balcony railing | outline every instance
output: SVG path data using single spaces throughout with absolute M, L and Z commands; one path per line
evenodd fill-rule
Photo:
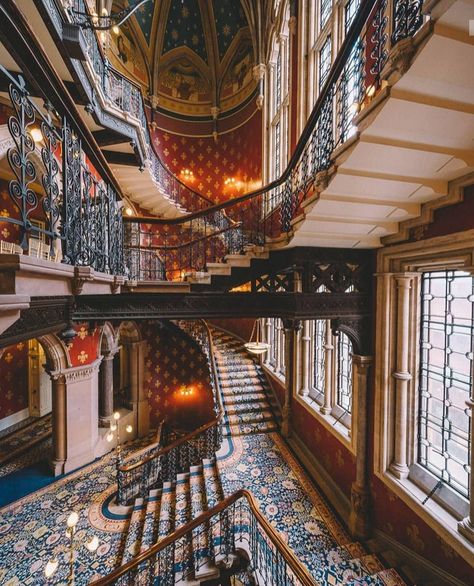
M 206 323 L 202 320 L 193 324 L 188 331 L 199 343 L 207 356 L 210 367 L 211 384 L 214 394 L 214 410 L 216 415 L 211 421 L 185 436 L 158 450 L 154 449 L 146 454 L 146 456 L 137 460 L 133 453 L 124 461 L 118 461 L 117 470 L 117 502 L 122 505 L 130 505 L 136 497 L 145 497 L 150 489 L 175 478 L 178 473 L 188 470 L 190 466 L 199 464 L 203 458 L 212 458 L 221 445 L 222 437 L 221 423 L 224 413 L 214 355 L 212 336 Z
M 8 84 L 11 110 L 7 123 L 9 135 L 7 157 L 13 179 L 8 182 L 11 212 L 2 213 L 1 223 L 19 226 L 18 249 L 45 260 L 59 261 L 76 266 L 89 266 L 98 271 L 115 275 L 124 275 L 123 252 L 123 227 L 120 197 L 112 184 L 99 173 L 86 153 L 75 122 L 68 116 L 61 117 L 49 101 L 41 108 L 28 92 L 23 78 L 10 73 L 0 64 L 0 78 Z
M 139 129 L 143 142 L 146 160 L 146 166 L 159 190 L 169 199 L 174 202 L 181 211 L 190 212 L 206 209 L 213 205 L 212 200 L 190 188 L 182 182 L 164 165 L 156 151 L 150 134 L 144 99 L 140 87 L 114 68 L 106 58 L 99 39 L 95 31 L 88 28 L 81 28 L 86 41 L 88 61 L 96 77 L 98 87 L 104 98 L 112 107 L 126 114 L 128 122 L 131 115 L 139 125 Z M 89 9 L 84 0 L 64 0 L 65 11 L 61 16 L 80 26 L 84 21 L 82 14 L 89 14 Z
M 318 184 L 325 182 L 332 165 L 335 150 L 356 134 L 355 117 L 376 95 L 382 84 L 381 76 L 391 48 L 403 39 L 414 36 L 423 22 L 421 0 L 395 0 L 389 5 L 388 0 L 368 0 L 362 3 L 354 18 L 287 167 L 279 178 L 263 188 L 204 210 L 173 220 L 152 219 L 143 217 L 125 218 L 126 223 L 133 225 L 136 233 L 149 233 L 146 238 L 140 237 L 139 242 L 142 251 L 154 249 L 163 263 L 163 274 L 169 279 L 181 280 L 188 278 L 189 274 L 205 271 L 208 263 L 218 262 L 228 254 L 243 253 L 249 245 L 261 246 L 270 239 L 285 237 L 291 232 L 292 222 L 302 211 L 301 204 L 307 198 L 317 193 Z M 225 231 L 203 231 L 202 226 L 211 226 L 216 213 L 225 213 L 230 222 L 238 223 L 238 230 L 230 230 L 230 224 Z M 186 238 L 177 249 L 170 249 L 166 234 L 178 230 L 185 231 Z M 171 263 L 162 261 L 165 253 L 172 259 Z M 232 232 L 239 238 L 228 238 Z M 140 278 L 147 278 L 142 272 Z
M 232 557 L 244 551 L 249 558 L 251 570 L 257 583 L 269 586 L 317 586 L 317 582 L 262 514 L 254 497 L 249 491 L 242 489 L 227 497 L 217 505 L 155 544 L 149 549 L 139 555 L 104 578 L 92 582 L 93 586 L 152 584 L 170 585 L 193 578 L 196 571 L 203 567 L 213 566 L 220 561 L 226 563 L 231 562 Z M 195 558 L 189 556 L 188 544 L 192 542 L 200 555 Z

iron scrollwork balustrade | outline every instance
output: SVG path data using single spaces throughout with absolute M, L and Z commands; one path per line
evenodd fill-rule
M 9 181 L 9 194 L 17 212 L 8 216 L 2 216 L 2 221 L 20 225 L 20 245 L 24 251 L 31 247 L 30 239 L 47 242 L 46 248 L 37 255 L 44 259 L 59 260 L 67 264 L 89 266 L 98 271 L 118 275 L 123 274 L 123 229 L 121 205 L 115 192 L 110 185 L 104 182 L 89 163 L 80 141 L 68 119 L 54 121 L 52 115 L 53 107 L 46 102 L 42 111 L 31 98 L 22 77 L 14 78 L 4 67 L 0 66 L 0 74 L 9 82 L 9 92 L 13 113 L 7 121 L 12 143 L 6 154 L 14 178 Z
M 159 583 L 161 585 L 172 586 L 179 581 L 193 580 L 202 568 L 216 566 L 237 574 L 245 574 L 253 582 L 270 586 L 316 586 L 317 582 L 283 541 L 280 536 L 259 511 L 253 496 L 247 490 L 239 490 L 189 523 L 163 539 L 152 547 L 109 575 L 92 583 L 93 586 L 104 586 L 113 584 L 130 585 Z M 199 555 L 191 556 L 189 543 Z
M 146 145 L 146 165 L 158 188 L 177 205 L 178 209 L 184 212 L 201 210 L 211 206 L 213 202 L 201 194 L 195 191 L 177 179 L 162 162 L 156 152 L 150 132 L 146 110 L 140 87 L 112 67 L 104 55 L 96 31 L 82 28 L 82 32 L 86 40 L 87 54 L 90 64 L 98 79 L 103 95 L 112 105 L 138 120 Z M 74 0 L 66 4 L 68 17 L 77 24 L 81 24 L 84 18 L 80 14 L 88 14 L 89 9 L 84 0 Z M 217 211 L 218 222 L 226 222 L 225 214 Z
M 187 247 L 167 252 L 168 260 L 164 261 L 166 279 L 185 280 L 191 273 L 205 270 L 208 263 L 221 261 L 226 255 L 244 253 L 247 247 L 263 245 L 268 237 L 278 237 L 291 232 L 292 222 L 301 211 L 301 204 L 306 198 L 316 194 L 319 175 L 330 170 L 334 151 L 357 132 L 354 119 L 361 107 L 364 107 L 381 85 L 381 74 L 388 58 L 390 48 L 403 37 L 397 34 L 389 36 L 390 10 L 388 0 L 379 0 L 369 5 L 362 3 L 349 28 L 346 45 L 341 48 L 342 59 L 331 69 L 311 117 L 287 169 L 281 177 L 265 188 L 214 207 L 207 212 L 201 212 L 198 219 L 182 219 L 182 226 L 191 226 Z M 402 20 L 404 37 L 413 35 L 422 24 L 421 2 L 395 0 L 393 26 L 400 28 Z M 221 235 L 214 234 L 209 237 L 208 228 L 216 229 L 216 225 L 226 224 L 226 231 Z M 357 15 L 364 9 L 365 21 Z M 166 224 L 156 225 L 157 232 Z M 206 236 L 206 245 L 203 244 L 203 232 Z M 240 222 L 238 227 L 230 222 Z M 181 225 L 175 222 L 174 227 Z
M 186 326 L 186 330 L 192 335 L 201 346 L 207 357 L 214 400 L 214 408 L 215 418 L 211 421 L 180 439 L 168 443 L 166 430 L 164 427 L 161 436 L 164 444 L 168 444 L 162 448 L 154 446 L 142 457 L 137 461 L 136 456 L 132 453 L 125 462 L 119 457 L 117 461 L 117 502 L 122 505 L 128 505 L 139 496 L 144 497 L 151 488 L 161 485 L 165 482 L 174 479 L 178 473 L 188 470 L 190 466 L 198 464 L 205 458 L 212 458 L 221 446 L 222 436 L 221 421 L 224 413 L 213 351 L 212 336 L 206 323 L 202 320 Z

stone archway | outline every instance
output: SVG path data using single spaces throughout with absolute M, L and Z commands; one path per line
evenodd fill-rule
M 99 425 L 102 427 L 109 427 L 113 416 L 114 408 L 114 394 L 120 387 L 120 381 L 115 374 L 114 364 L 120 357 L 119 353 L 120 347 L 118 343 L 119 332 L 115 330 L 109 322 L 106 322 L 103 327 L 99 343 L 98 355 L 102 355 L 102 360 L 99 371 Z

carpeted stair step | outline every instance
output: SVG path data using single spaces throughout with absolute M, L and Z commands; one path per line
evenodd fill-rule
M 190 483 L 190 472 L 177 474 L 176 487 L 175 528 L 178 529 L 191 521 Z M 183 581 L 190 578 L 194 575 L 194 564 L 192 539 L 191 535 L 186 535 L 175 543 L 175 560 L 176 582 Z
M 217 465 L 215 459 L 203 459 L 203 476 L 206 496 L 207 508 L 210 509 L 217 505 L 220 501 L 224 499 L 224 494 Z M 220 536 L 218 524 L 213 524 L 211 527 L 211 545 L 213 549 L 220 542 Z
M 360 579 L 357 579 L 347 583 L 348 586 L 406 586 L 406 582 L 401 577 L 395 569 L 386 569 Z
M 158 523 L 161 499 L 161 489 L 151 489 L 146 500 L 146 506 L 140 545 L 140 552 L 143 552 L 150 548 L 156 541 L 157 537 Z
M 316 579 L 325 584 L 346 584 L 354 582 L 356 580 L 364 579 L 384 569 L 383 565 L 377 557 L 373 555 L 364 555 L 363 557 L 349 560 L 317 570 L 315 574 Z
M 143 498 L 137 498 L 134 503 L 127 531 L 124 545 L 121 560 L 121 565 L 125 564 L 140 552 L 140 545 L 146 510 L 146 506 Z
M 206 526 L 198 528 L 193 531 L 193 536 L 192 541 L 194 557 L 194 572 L 196 579 L 207 579 L 216 575 L 217 571 L 215 566 L 211 562 L 213 556 L 210 531 L 210 525 L 206 523 Z M 203 468 L 203 464 L 191 467 L 190 472 L 190 498 L 192 519 L 196 518 L 208 509 Z
M 235 407 L 239 405 L 246 405 L 247 403 L 258 404 L 262 402 L 268 401 L 267 395 L 263 392 L 256 392 L 244 393 L 229 393 L 226 397 L 226 407 L 228 412 L 230 412 L 229 409 Z
M 236 393 L 241 394 L 249 394 L 257 392 L 262 392 L 267 390 L 267 388 L 260 380 L 253 384 L 252 384 L 247 380 L 243 379 L 238 381 L 234 380 L 222 381 L 221 384 L 222 392 L 224 396 L 232 395 Z
M 267 410 L 265 411 L 256 411 L 240 412 L 233 414 L 229 414 L 226 419 L 229 425 L 244 425 L 248 424 L 264 422 L 273 420 L 273 415 L 271 411 Z
M 265 397 L 265 399 L 258 402 L 254 401 L 242 402 L 236 404 L 230 405 L 226 403 L 226 411 L 228 416 L 241 414 L 254 413 L 262 413 L 269 410 L 269 404 Z
M 158 520 L 157 537 L 157 541 L 159 541 L 175 530 L 175 522 L 174 522 L 176 498 L 174 483 L 164 481 L 161 496 L 160 507 Z
M 256 423 L 249 423 L 242 426 L 236 425 L 231 425 L 230 429 L 224 428 L 223 431 L 223 436 L 235 435 L 236 436 L 250 434 L 254 434 L 269 433 L 278 430 L 278 426 L 276 422 L 272 420 L 273 421 L 267 421 Z

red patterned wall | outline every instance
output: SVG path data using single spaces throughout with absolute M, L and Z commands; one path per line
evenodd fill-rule
M 20 342 L 20 343 L 6 347 L 0 357 L 0 420 L 24 409 L 28 407 L 28 342 Z
M 216 203 L 227 200 L 257 188 L 261 185 L 262 145 L 262 116 L 259 110 L 240 127 L 219 136 L 216 142 L 212 136 L 182 136 L 158 129 L 152 131 L 155 147 L 161 158 L 173 173 L 195 190 L 210 198 Z M 186 180 L 181 173 L 185 169 L 189 169 L 195 176 L 190 180 Z M 224 183 L 228 178 L 234 178 L 235 184 Z
M 214 417 L 213 406 L 213 397 L 206 358 L 197 343 L 173 324 L 162 324 L 158 322 L 149 322 L 141 331 L 147 342 L 145 389 L 150 406 L 150 424 L 155 427 L 163 418 L 167 420 L 171 426 L 188 431 L 192 430 L 209 421 Z M 193 395 L 183 395 L 179 392 L 184 388 L 192 389 Z
M 88 324 L 77 324 L 74 328 L 77 334 L 69 347 L 69 354 L 72 366 L 83 366 L 92 363 L 98 358 L 100 337 L 102 328 L 96 327 L 92 334 L 88 332 Z

